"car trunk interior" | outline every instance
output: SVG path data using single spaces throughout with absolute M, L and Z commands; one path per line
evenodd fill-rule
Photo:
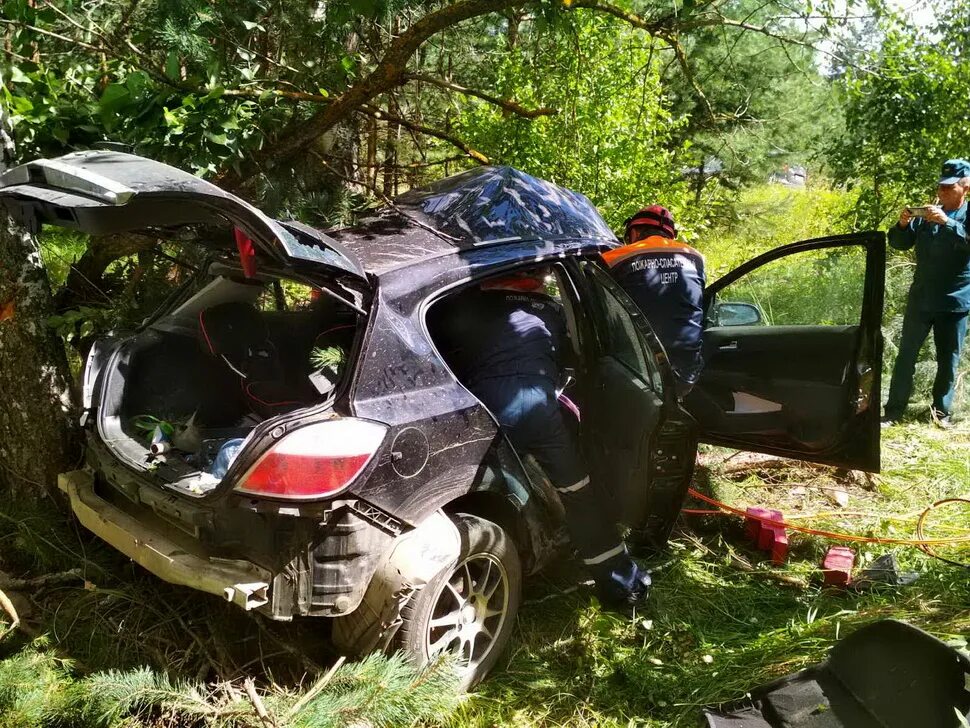
M 151 470 L 159 478 L 199 493 L 212 489 L 226 472 L 226 462 L 216 463 L 222 447 L 231 447 L 227 459 L 259 424 L 287 412 L 323 403 L 332 397 L 340 383 L 360 319 L 353 311 L 309 286 L 265 276 L 250 280 L 227 266 L 215 263 L 202 287 L 123 344 L 102 381 L 103 396 L 99 422 L 106 445 L 131 464 Z

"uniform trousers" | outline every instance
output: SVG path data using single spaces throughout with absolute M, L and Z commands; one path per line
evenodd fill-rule
M 963 342 L 967 331 L 968 312 L 936 312 L 920 311 L 910 304 L 905 313 L 898 354 L 895 363 L 887 402 L 885 406 L 885 415 L 890 418 L 897 418 L 902 415 L 909 401 L 913 385 L 913 378 L 919 352 L 930 331 L 933 331 L 936 352 L 937 368 L 932 391 L 933 409 L 940 415 L 950 415 L 955 391 L 956 374 Z
M 518 453 L 530 453 L 543 469 L 558 492 L 566 513 L 566 524 L 573 544 L 592 573 L 599 587 L 611 596 L 624 596 L 635 587 L 639 571 L 610 518 L 611 509 L 604 503 L 603 494 L 590 480 L 589 473 L 579 452 L 579 446 L 567 428 L 557 399 L 555 382 L 548 377 L 517 374 L 506 376 L 497 376 L 471 381 L 469 388 L 490 409 Z

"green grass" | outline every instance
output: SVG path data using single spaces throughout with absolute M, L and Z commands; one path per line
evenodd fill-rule
M 0 508 L 0 584 L 10 596 L 22 621 L 20 627 L 8 630 L 10 617 L 0 609 L 0 728 L 115 728 L 250 727 L 263 726 L 243 688 L 244 678 L 252 677 L 266 707 L 279 719 L 279 725 L 325 728 L 355 724 L 401 726 L 401 716 L 432 723 L 452 710 L 456 701 L 454 672 L 444 663 L 419 672 L 399 657 L 377 656 L 339 668 L 325 688 L 295 711 L 291 710 L 335 659 L 319 619 L 280 624 L 256 619 L 213 597 L 162 582 L 68 520 L 49 504 L 19 505 L 6 502 Z M 10 579 L 48 578 L 53 573 L 61 578 L 30 587 L 9 588 Z
M 920 572 L 915 584 L 866 592 L 822 589 L 817 568 L 830 540 L 792 534 L 792 555 L 785 567 L 771 567 L 745 542 L 739 521 L 734 518 L 681 516 L 681 532 L 672 541 L 670 555 L 654 560 L 661 565 L 646 612 L 633 622 L 601 612 L 587 592 L 558 595 L 575 577 L 568 568 L 528 586 L 526 600 L 548 599 L 524 606 L 507 664 L 461 707 L 451 724 L 458 726 L 518 725 L 523 726 L 696 726 L 701 705 L 737 699 L 759 684 L 820 660 L 838 638 L 872 621 L 889 617 L 908 621 L 946 640 L 970 637 L 970 582 L 965 571 L 937 562 L 913 548 L 877 545 L 857 547 L 857 563 L 865 564 L 877 555 L 893 550 L 904 569 Z M 885 436 L 884 472 L 870 484 L 833 469 L 793 463 L 768 466 L 759 457 L 742 461 L 730 451 L 707 449 L 696 483 L 737 506 L 779 504 L 788 517 L 827 511 L 835 514 L 800 521 L 815 528 L 899 538 L 914 537 L 915 513 L 939 498 L 967 494 L 970 481 L 970 428 L 945 433 L 924 424 L 893 428 Z M 970 532 L 970 507 L 938 512 L 928 522 L 927 537 Z M 844 516 L 826 494 L 837 487 L 851 497 L 845 512 L 872 514 Z M 970 544 L 945 551 L 952 557 L 970 559 Z M 906 517 L 898 521 L 886 517 L 896 514 Z

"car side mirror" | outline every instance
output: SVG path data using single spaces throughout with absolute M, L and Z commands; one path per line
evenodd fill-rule
M 760 309 L 755 304 L 736 302 L 723 302 L 715 305 L 711 318 L 713 326 L 750 326 L 763 324 L 764 320 Z

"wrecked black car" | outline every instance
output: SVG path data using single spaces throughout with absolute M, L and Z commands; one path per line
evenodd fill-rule
M 458 655 L 467 687 L 484 677 L 509 640 L 525 575 L 540 569 L 562 544 L 562 504 L 533 461 L 515 452 L 490 414 L 456 377 L 435 344 L 434 311 L 457 300 L 456 294 L 493 276 L 540 266 L 550 272 L 549 291 L 562 302 L 575 363 L 568 392 L 581 411 L 578 432 L 586 460 L 609 497 L 603 502 L 646 548 L 661 549 L 670 534 L 692 476 L 698 440 L 868 470 L 878 469 L 878 410 L 884 243 L 878 232 L 787 245 L 749 262 L 709 288 L 704 374 L 696 387 L 710 404 L 698 421 L 679 405 L 665 353 L 642 315 L 610 277 L 599 253 L 619 243 L 586 197 L 510 168 L 478 168 L 404 195 L 353 227 L 324 233 L 294 222 L 280 222 L 203 180 L 150 159 L 94 150 L 26 164 L 0 176 L 0 203 L 34 231 L 49 223 L 93 234 L 135 231 L 206 250 L 206 264 L 135 331 L 99 340 L 90 351 L 83 375 L 82 425 L 87 437 L 86 466 L 59 480 L 80 523 L 162 579 L 206 592 L 272 619 L 326 617 L 337 647 L 351 654 L 400 647 L 422 662 L 445 650 Z M 779 265 L 814 286 L 822 269 L 855 276 L 857 297 L 827 310 L 817 295 L 803 322 L 778 318 L 757 277 Z

